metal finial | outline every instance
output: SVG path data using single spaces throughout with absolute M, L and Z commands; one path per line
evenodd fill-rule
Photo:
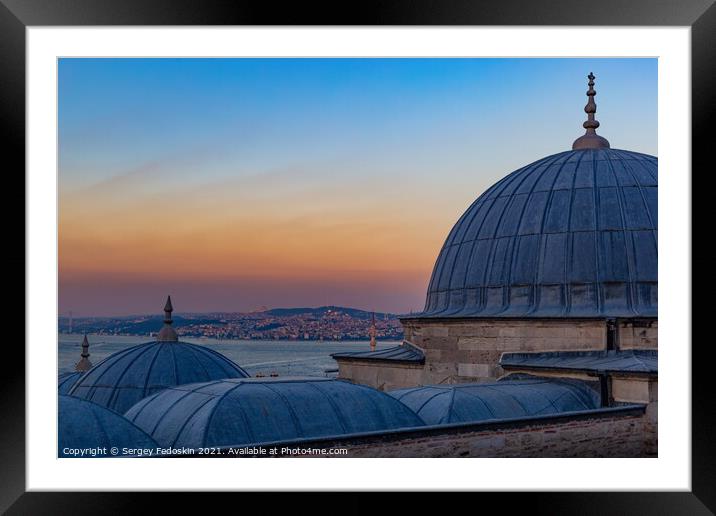
M 165 314 L 165 322 L 171 323 L 172 322 L 171 315 L 172 310 L 173 312 L 173 307 L 171 302 L 171 298 L 169 295 L 165 304 L 164 310 Z
M 371 317 L 370 336 L 370 347 L 371 351 L 375 351 L 376 347 L 376 331 L 375 316 L 375 312 L 373 312 Z
M 595 77 L 592 72 L 587 76 L 589 89 L 586 93 L 588 97 L 588 102 L 584 109 L 587 114 L 587 120 L 582 124 L 586 131 L 584 135 L 574 141 L 572 148 L 573 150 L 584 149 L 589 149 L 610 148 L 609 142 L 604 138 L 596 134 L 596 129 L 601 125 L 595 118 L 596 109 L 597 107 L 594 99 L 596 92 L 593 87 Z
M 83 372 L 88 370 L 93 366 L 89 360 L 90 355 L 88 350 L 89 348 L 89 343 L 86 334 L 85 334 L 81 345 L 82 349 L 80 361 L 75 365 L 75 371 L 79 371 Z
M 168 296 L 164 309 L 165 316 L 164 319 L 164 324 L 157 337 L 157 340 L 163 342 L 174 342 L 178 341 L 178 336 L 176 332 L 172 326 L 173 322 L 171 314 L 173 309 L 170 296 Z

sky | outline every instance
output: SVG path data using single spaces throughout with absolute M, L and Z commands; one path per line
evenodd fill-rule
M 397 313 L 422 310 L 432 267 L 449 230 L 476 197 L 501 177 L 542 157 L 570 149 L 573 140 L 584 133 L 587 73 L 596 74 L 598 133 L 609 140 L 612 147 L 657 155 L 657 59 L 612 59 L 326 59 L 322 58 L 176 59 L 61 58 L 58 63 L 59 221 L 59 315 L 92 316 L 159 313 L 169 293 L 178 312 L 248 311 L 260 308 L 335 305 Z

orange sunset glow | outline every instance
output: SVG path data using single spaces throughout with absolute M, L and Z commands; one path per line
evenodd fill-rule
M 59 68 L 59 307 L 61 315 L 124 315 L 150 313 L 171 293 L 179 312 L 248 311 L 261 307 L 338 305 L 394 313 L 422 310 L 433 265 L 451 227 L 479 194 L 504 175 L 542 156 L 565 150 L 582 121 L 584 61 L 541 59 L 62 59 Z M 592 60 L 611 70 L 601 84 L 611 95 L 599 106 L 629 148 L 649 153 L 655 139 L 633 113 L 648 113 L 625 88 L 641 88 L 640 67 L 615 60 Z M 522 131 L 527 114 L 544 126 L 518 145 L 511 145 L 517 132 Z M 530 95 L 523 95 L 520 77 L 531 74 Z

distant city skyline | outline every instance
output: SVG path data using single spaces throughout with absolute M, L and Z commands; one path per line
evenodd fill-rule
M 400 314 L 422 309 L 433 264 L 452 225 L 482 191 L 510 172 L 548 155 L 570 149 L 573 140 L 584 133 L 587 73 L 595 73 L 600 133 L 616 148 L 657 155 L 657 59 L 93 59 L 59 59 L 59 308 L 61 316 L 114 316 L 160 312 L 167 294 L 171 294 L 177 312 L 245 312 L 260 308 L 333 305 Z

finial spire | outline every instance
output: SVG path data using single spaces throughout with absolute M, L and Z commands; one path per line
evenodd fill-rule
M 373 312 L 371 317 L 370 336 L 370 347 L 371 351 L 375 351 L 376 347 L 376 331 L 375 316 L 375 312 Z
M 88 350 L 89 346 L 88 340 L 86 334 L 85 334 L 81 345 L 82 349 L 81 358 L 75 366 L 75 371 L 83 372 L 88 370 L 93 366 L 89 360 L 90 355 Z
M 589 81 L 588 84 L 589 88 L 587 92 L 588 102 L 584 109 L 589 119 L 582 124 L 586 131 L 584 135 L 574 141 L 572 148 L 573 150 L 584 149 L 589 149 L 610 148 L 609 142 L 604 138 L 596 134 L 596 129 L 601 125 L 595 118 L 596 109 L 597 107 L 594 99 L 596 92 L 593 87 L 595 77 L 591 71 L 587 77 Z
M 173 310 L 170 296 L 168 296 L 164 309 L 165 316 L 164 319 L 164 325 L 157 336 L 157 340 L 161 342 L 174 342 L 178 341 L 178 337 L 176 332 L 172 326 L 173 322 L 171 314 Z

